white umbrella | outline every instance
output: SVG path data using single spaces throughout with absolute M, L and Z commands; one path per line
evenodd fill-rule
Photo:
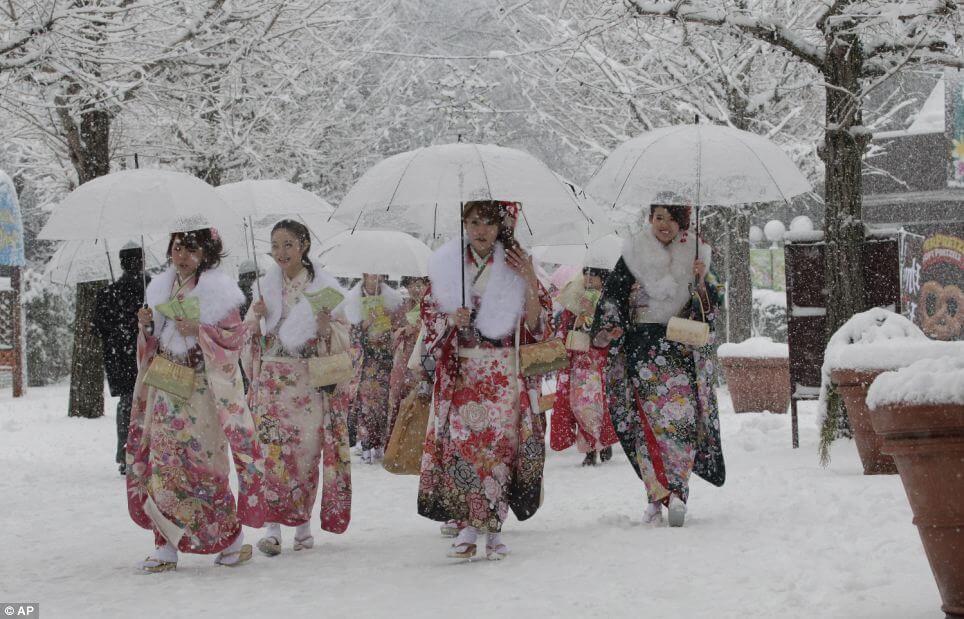
M 325 270 L 334 276 L 356 277 L 364 273 L 384 274 L 394 278 L 405 276 L 427 276 L 427 264 L 432 251 L 426 244 L 410 235 L 400 232 L 385 230 L 358 230 L 353 233 L 345 232 L 332 239 L 322 250 L 319 260 L 323 263 Z
M 590 235 L 593 240 L 612 231 L 603 210 L 591 200 L 578 200 L 572 186 L 561 180 L 542 162 L 525 152 L 493 145 L 458 143 L 425 147 L 387 158 L 369 169 L 352 187 L 336 210 L 333 218 L 357 229 L 390 228 L 414 234 L 453 237 L 461 233 L 460 203 L 472 200 L 503 200 L 520 202 L 522 206 L 515 236 L 525 245 L 572 244 L 584 242 L 586 225 L 591 225 Z
M 622 144 L 611 153 L 586 185 L 586 191 L 611 209 L 614 223 L 632 225 L 659 193 L 676 194 L 678 203 L 697 206 L 724 205 L 778 201 L 789 201 L 791 197 L 810 191 L 810 184 L 779 146 L 760 136 L 728 127 L 695 124 L 667 127 L 647 132 Z
M 72 240 L 63 242 L 53 254 L 45 267 L 44 274 L 51 283 L 66 286 L 84 282 L 106 280 L 113 281 L 122 274 L 119 255 L 119 250 L 133 243 L 140 247 L 140 237 L 135 239 L 110 240 L 106 239 L 86 240 Z M 150 238 L 146 240 L 144 267 L 149 270 L 161 267 L 167 263 L 166 254 L 167 238 Z
M 542 262 L 560 265 L 577 265 L 590 268 L 613 269 L 621 255 L 623 239 L 614 233 L 587 244 L 550 246 L 538 246 L 533 248 L 533 256 Z
M 54 210 L 38 238 L 59 240 L 135 237 L 188 231 L 211 227 L 217 228 L 227 248 L 238 241 L 240 215 L 221 199 L 211 186 L 188 174 L 173 171 L 144 169 L 115 172 L 87 182 L 70 193 Z

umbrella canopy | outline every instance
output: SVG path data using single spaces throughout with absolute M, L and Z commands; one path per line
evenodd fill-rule
M 85 240 L 72 240 L 63 242 L 53 254 L 45 267 L 44 274 L 51 283 L 66 286 L 89 281 L 116 280 L 122 273 L 119 255 L 119 250 L 124 247 L 130 247 L 124 243 L 130 241 L 140 248 L 140 238 L 135 239 L 124 239 L 112 241 L 107 239 Z M 149 270 L 160 268 L 167 264 L 166 251 L 168 238 L 146 238 L 144 267 Z
M 277 178 L 267 180 L 248 180 L 222 185 L 215 189 L 219 196 L 243 217 L 250 217 L 256 226 L 274 222 L 282 216 L 297 214 L 319 214 L 330 215 L 334 209 L 327 201 L 297 185 Z
M 586 186 L 586 192 L 613 209 L 613 221 L 618 224 L 633 224 L 659 193 L 677 195 L 677 203 L 699 206 L 712 205 L 727 205 L 788 200 L 811 189 L 808 181 L 778 145 L 760 136 L 728 127 L 695 124 L 667 127 L 647 132 L 620 145 L 607 158 Z
M 493 145 L 457 143 L 424 147 L 387 158 L 371 168 L 355 183 L 336 210 L 334 218 L 356 229 L 387 228 L 423 235 L 454 237 L 460 235 L 461 223 L 459 204 L 472 200 L 500 200 L 520 202 L 522 206 L 516 230 L 516 237 L 525 245 L 574 244 L 583 242 L 587 225 L 591 225 L 590 236 L 595 239 L 612 231 L 603 210 L 590 199 L 578 200 L 572 186 L 561 180 L 542 162 L 525 152 Z
M 394 278 L 405 276 L 428 276 L 427 265 L 432 251 L 426 244 L 410 235 L 400 232 L 384 230 L 358 230 L 353 233 L 345 232 L 332 239 L 323 249 L 319 258 L 327 272 L 336 276 L 356 277 L 364 273 L 384 274 Z
M 613 269 L 621 255 L 622 247 L 622 238 L 615 234 L 610 234 L 588 244 L 549 246 L 538 246 L 532 249 L 534 257 L 542 262 L 563 265 L 578 265 L 582 267 Z
M 220 198 L 214 188 L 189 174 L 164 170 L 127 170 L 106 175 L 85 183 L 70 193 L 53 212 L 40 234 L 39 238 L 70 240 L 145 236 L 215 227 L 219 230 L 226 248 L 239 244 L 241 216 Z

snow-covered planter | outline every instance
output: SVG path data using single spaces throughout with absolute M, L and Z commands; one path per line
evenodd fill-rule
M 830 444 L 837 438 L 843 436 L 855 438 L 865 474 L 886 472 L 897 473 L 892 460 L 881 454 L 879 441 L 873 431 L 864 401 L 867 390 L 876 375 L 883 371 L 901 367 L 913 362 L 901 352 L 916 343 L 930 342 L 919 328 L 903 316 L 881 308 L 873 308 L 850 318 L 831 338 L 825 350 L 818 410 L 818 421 L 820 428 L 820 460 L 825 466 L 829 461 Z
M 884 451 L 894 457 L 929 562 L 943 602 L 942 609 L 948 616 L 964 616 L 964 356 L 958 352 L 949 356 L 935 356 L 946 351 L 945 342 L 934 342 L 933 358 L 922 359 L 900 370 L 882 373 L 872 384 L 867 397 L 874 428 L 884 439 Z
M 768 337 L 753 337 L 741 343 L 724 343 L 718 350 L 717 354 L 725 375 L 734 409 L 736 413 L 766 411 L 776 413 L 785 413 L 790 402 L 791 391 L 790 386 L 788 345 L 774 342 Z

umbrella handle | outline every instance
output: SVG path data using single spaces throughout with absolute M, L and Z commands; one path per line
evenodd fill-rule
M 250 236 L 252 253 L 256 274 L 255 282 L 259 299 L 263 299 L 263 297 L 260 285 L 260 269 L 258 264 L 252 217 L 248 215 L 248 227 L 250 232 Z M 260 342 L 263 350 L 264 347 L 264 337 L 266 334 L 266 319 L 262 316 L 259 320 L 259 325 L 262 337 Z

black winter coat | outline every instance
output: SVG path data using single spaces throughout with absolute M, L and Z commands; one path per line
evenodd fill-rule
M 125 272 L 116 282 L 100 290 L 97 295 L 94 325 L 102 340 L 104 352 L 104 364 L 111 396 L 116 396 L 133 392 L 137 374 L 136 352 L 138 329 L 137 311 L 143 304 L 143 284 L 140 274 L 129 273 Z

